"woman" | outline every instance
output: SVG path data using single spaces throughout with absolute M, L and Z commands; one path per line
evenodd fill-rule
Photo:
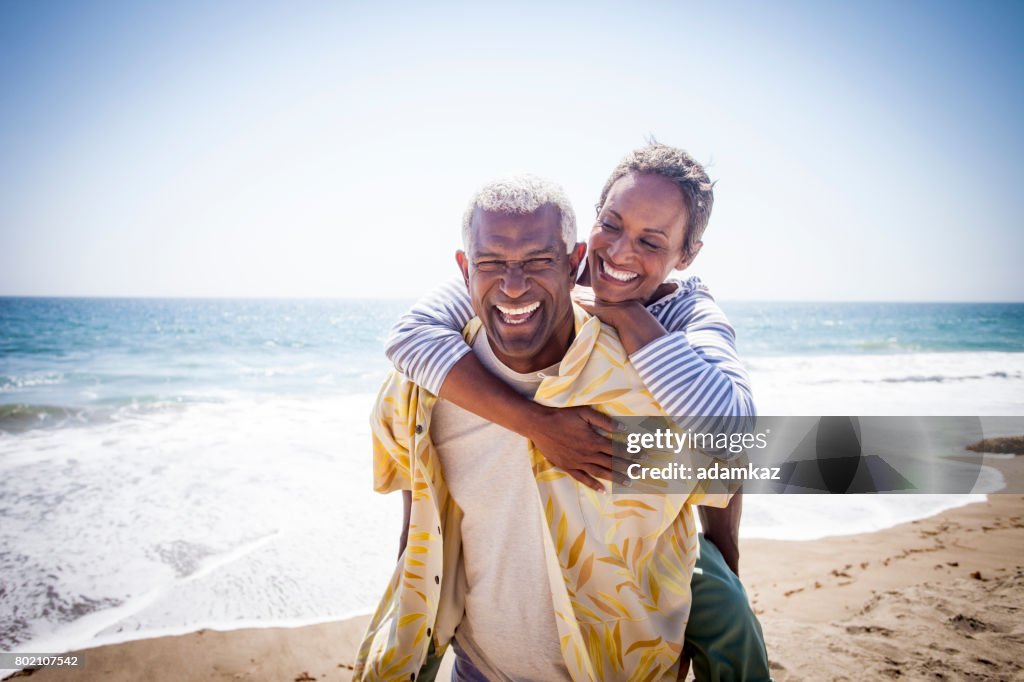
M 671 272 L 688 268 L 700 250 L 713 203 L 712 184 L 702 166 L 683 150 L 655 143 L 629 153 L 614 170 L 603 188 L 580 284 L 591 286 L 592 294 L 577 295 L 582 306 L 616 329 L 636 371 L 659 404 L 695 431 L 711 430 L 725 418 L 750 417 L 754 411 L 747 374 L 736 354 L 733 329 L 699 278 L 672 279 Z M 404 374 L 429 391 L 484 418 L 529 438 L 551 462 L 567 471 L 582 483 L 603 491 L 599 478 L 613 479 L 611 442 L 602 432 L 614 430 L 614 420 L 588 407 L 558 409 L 542 406 L 520 396 L 482 366 L 459 333 L 474 315 L 464 283 L 456 280 L 421 300 L 395 325 L 386 345 L 387 355 Z M 700 508 L 706 537 L 716 544 L 703 543 L 693 582 L 693 607 L 686 634 L 686 653 L 692 658 L 697 679 L 769 679 L 762 635 L 738 578 L 738 550 L 736 539 L 740 508 L 739 497 L 728 509 L 710 513 Z

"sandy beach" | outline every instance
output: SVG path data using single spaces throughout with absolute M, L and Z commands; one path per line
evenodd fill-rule
M 741 573 L 764 628 L 776 680 L 1024 680 L 1024 495 L 991 495 L 987 501 L 873 533 L 811 541 L 746 540 L 742 545 Z M 78 670 L 44 669 L 16 674 L 40 682 L 71 680 L 276 680 L 281 682 L 350 679 L 354 651 L 367 620 L 365 616 L 344 621 L 298 628 L 274 628 L 225 631 L 204 630 L 181 636 L 150 639 L 83 650 L 84 666 Z

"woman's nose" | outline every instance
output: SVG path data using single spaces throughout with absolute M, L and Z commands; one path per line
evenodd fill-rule
M 619 264 L 623 264 L 623 260 L 629 256 L 629 245 L 621 235 L 611 243 L 606 250 L 609 257 Z

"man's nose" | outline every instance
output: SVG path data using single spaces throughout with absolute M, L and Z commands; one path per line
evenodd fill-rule
M 521 265 L 510 265 L 506 270 L 502 278 L 501 285 L 501 290 L 504 295 L 512 299 L 517 298 L 525 294 L 529 287 L 529 283 Z

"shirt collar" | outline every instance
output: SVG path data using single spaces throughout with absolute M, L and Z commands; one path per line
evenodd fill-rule
M 597 342 L 601 328 L 601 321 L 588 313 L 574 302 L 573 307 L 575 338 L 558 366 L 558 378 L 574 377 L 580 373 L 588 360 Z M 467 343 L 472 346 L 473 342 L 483 325 L 479 317 L 474 317 L 463 330 L 463 336 Z M 556 377 L 546 377 L 550 379 Z

